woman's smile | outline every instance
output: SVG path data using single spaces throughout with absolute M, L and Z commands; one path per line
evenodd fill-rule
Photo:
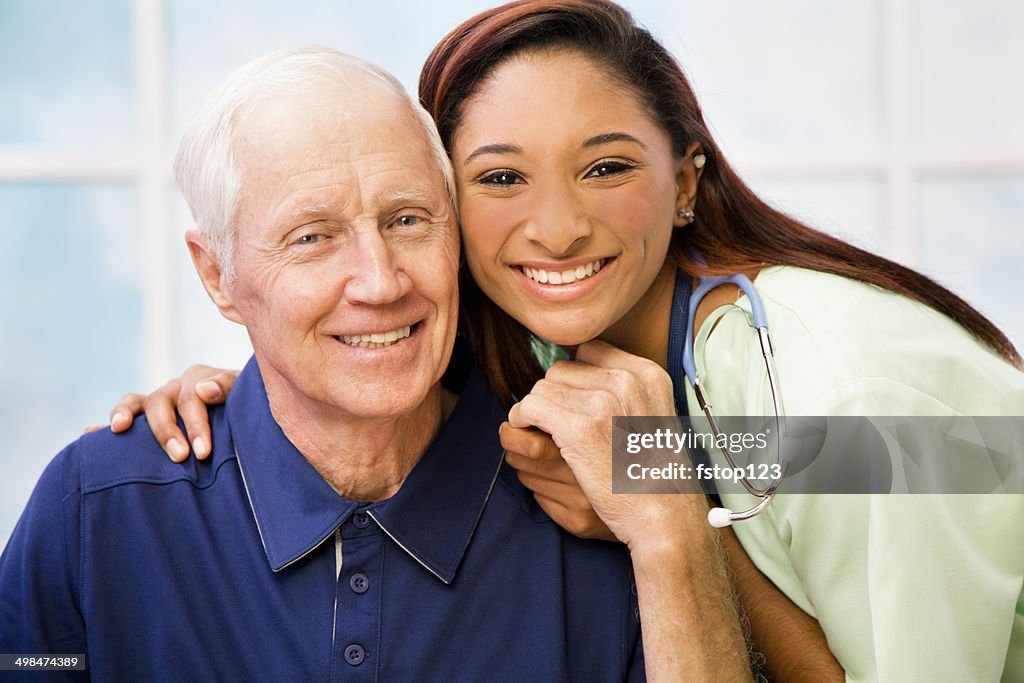
M 530 295 L 544 302 L 566 302 L 584 297 L 597 290 L 607 276 L 614 261 L 614 257 L 590 259 L 575 259 L 563 263 L 521 264 L 510 267 L 513 274 L 519 281 L 522 288 Z

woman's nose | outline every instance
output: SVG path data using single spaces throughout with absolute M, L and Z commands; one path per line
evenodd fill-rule
M 534 212 L 527 223 L 523 234 L 531 241 L 541 245 L 553 256 L 562 256 L 570 253 L 576 245 L 592 234 L 591 223 L 580 202 L 572 195 L 570 190 L 548 192 L 535 206 Z

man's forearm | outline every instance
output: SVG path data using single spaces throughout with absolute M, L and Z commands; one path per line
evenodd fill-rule
M 640 608 L 646 670 L 649 681 L 752 681 L 748 650 L 723 555 L 717 540 L 717 532 L 708 527 L 688 530 L 686 534 L 662 532 L 634 545 L 631 550 Z

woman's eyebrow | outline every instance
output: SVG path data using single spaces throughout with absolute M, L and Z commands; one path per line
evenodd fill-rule
M 588 138 L 581 147 L 585 148 L 602 145 L 611 142 L 616 142 L 620 141 L 633 143 L 646 150 L 647 146 L 637 138 L 626 133 L 618 132 L 609 132 Z
M 479 147 L 467 156 L 463 163 L 467 163 L 476 157 L 485 154 L 517 154 L 522 153 L 522 148 L 516 145 L 505 143 L 498 143 L 496 144 L 490 144 Z

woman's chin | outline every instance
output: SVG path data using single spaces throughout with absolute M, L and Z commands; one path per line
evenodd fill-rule
M 545 311 L 539 315 L 536 311 L 523 315 L 518 312 L 512 312 L 513 317 L 540 339 L 565 347 L 574 347 L 599 337 L 607 328 L 608 319 L 579 310 Z
M 530 329 L 540 338 L 563 347 L 574 347 L 596 338 L 603 332 L 603 329 L 596 329 L 591 326 L 567 329 L 565 326 L 547 328 L 539 327 Z

